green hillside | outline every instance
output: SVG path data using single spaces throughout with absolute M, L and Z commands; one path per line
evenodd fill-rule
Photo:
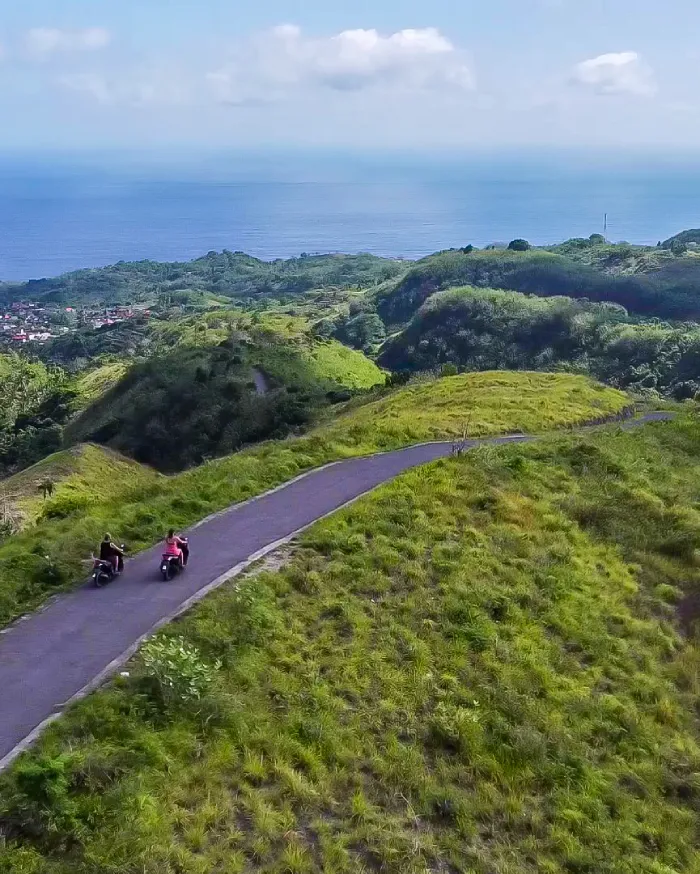
M 81 511 L 88 512 L 92 503 L 108 503 L 136 487 L 152 484 L 158 475 L 151 469 L 104 447 L 88 444 L 81 444 L 53 454 L 28 468 L 0 482 L 0 494 L 3 498 L 4 512 L 14 514 L 15 527 L 25 527 L 41 518 L 51 518 Z
M 81 372 L 76 379 L 77 407 L 83 408 L 101 397 L 122 379 L 128 368 L 128 360 L 122 360 L 108 361 Z
M 98 442 L 127 453 L 138 460 L 171 471 L 201 463 L 207 457 L 222 455 L 263 439 L 279 437 L 308 425 L 335 394 L 370 388 L 385 381 L 379 368 L 362 354 L 333 341 L 316 341 L 292 325 L 284 334 L 272 320 L 261 326 L 237 327 L 218 316 L 213 326 L 204 321 L 176 323 L 175 347 L 128 367 L 114 386 L 98 396 L 66 429 L 65 439 L 70 442 Z M 105 387 L 104 368 L 81 379 L 82 390 Z M 113 378 L 115 365 L 107 366 L 107 375 Z M 203 345 L 194 345 L 199 337 Z
M 85 574 L 84 562 L 107 529 L 134 551 L 154 544 L 171 525 L 181 529 L 218 510 L 283 483 L 303 471 L 340 458 L 427 440 L 461 436 L 465 420 L 473 433 L 494 434 L 520 429 L 537 432 L 544 426 L 563 427 L 620 411 L 628 402 L 624 394 L 598 386 L 579 376 L 516 373 L 466 375 L 405 388 L 365 408 L 356 399 L 342 417 L 338 415 L 302 437 L 265 443 L 169 477 L 135 477 L 124 491 L 99 502 L 90 488 L 82 501 L 75 499 L 55 508 L 50 519 L 43 519 L 27 531 L 0 542 L 0 626 L 35 605 L 56 590 L 74 585 Z M 434 391 L 435 403 L 430 407 L 429 395 Z
M 477 251 L 453 250 L 439 253 L 420 260 L 402 277 L 382 288 L 377 294 L 377 310 L 386 324 L 402 324 L 408 321 L 423 303 L 436 291 L 465 285 L 505 289 L 547 297 L 560 295 L 619 304 L 632 313 L 674 319 L 700 319 L 700 295 L 697 290 L 700 279 L 700 260 L 694 257 L 661 259 L 656 254 L 649 263 L 643 263 L 640 273 L 606 269 L 604 261 L 592 258 L 588 263 L 581 258 L 543 250 L 515 251 L 492 249 Z M 619 247 L 615 262 L 626 262 L 628 255 L 619 255 Z
M 669 323 L 632 321 L 621 307 L 608 303 L 599 304 L 563 297 L 544 298 L 512 292 L 466 287 L 435 293 L 424 303 L 404 330 L 394 335 L 381 349 L 378 363 L 392 370 L 413 372 L 451 367 L 478 370 L 493 368 L 568 368 L 584 372 L 618 387 L 640 391 L 654 390 L 680 399 L 694 397 L 700 390 L 700 328 L 695 324 L 674 325 Z
M 691 416 L 629 432 L 614 430 L 552 438 L 524 447 L 488 448 L 412 472 L 307 532 L 289 566 L 218 591 L 129 666 L 129 675 L 78 705 L 0 780 L 0 829 L 5 837 L 3 867 L 14 874 L 203 874 L 207 872 L 345 872 L 513 874 L 688 874 L 700 866 L 697 838 L 700 760 L 697 714 L 700 652 L 692 622 L 697 611 L 700 468 L 697 463 L 700 426 Z
M 164 263 L 151 261 L 123 262 L 102 268 L 80 270 L 54 278 L 29 281 L 25 283 L 0 283 L 0 298 L 74 304 L 97 304 L 178 302 L 208 305 L 212 295 L 223 300 L 236 299 L 250 301 L 300 296 L 315 289 L 331 287 L 349 288 L 372 286 L 402 273 L 406 267 L 400 262 L 368 255 L 318 255 L 266 262 L 240 252 L 225 251 L 220 253 L 213 252 L 189 262 Z
M 575 375 L 566 374 L 497 372 L 491 371 L 420 380 L 373 402 L 363 404 L 317 432 L 338 445 L 355 446 L 358 442 L 382 449 L 397 448 L 417 442 L 479 436 L 509 432 L 541 432 L 616 414 L 630 402 L 624 394 Z

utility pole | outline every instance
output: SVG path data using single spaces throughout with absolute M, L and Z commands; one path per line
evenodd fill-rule
M 603 235 L 606 239 L 607 237 L 608 217 L 607 211 L 604 215 L 604 228 Z

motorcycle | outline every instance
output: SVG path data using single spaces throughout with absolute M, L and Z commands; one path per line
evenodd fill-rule
M 112 562 L 108 560 L 104 560 L 97 558 L 93 558 L 93 570 L 92 577 L 94 585 L 99 588 L 104 586 L 111 582 L 123 571 L 124 565 L 123 556 L 119 556 L 116 572 Z M 120 549 L 125 550 L 125 546 L 122 544 Z
M 168 553 L 163 553 L 160 567 L 160 571 L 164 580 L 167 581 L 173 579 L 187 565 L 189 557 L 189 546 L 187 538 L 181 538 L 184 542 L 182 546 L 182 563 L 177 555 L 173 555 Z

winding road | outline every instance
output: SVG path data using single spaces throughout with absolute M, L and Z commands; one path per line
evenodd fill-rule
M 452 443 L 430 443 L 377 455 L 340 461 L 310 472 L 270 492 L 216 514 L 189 530 L 193 558 L 185 572 L 171 582 L 163 583 L 158 572 L 161 549 L 159 545 L 128 560 L 125 574 L 106 588 L 83 587 L 50 601 L 44 608 L 0 632 L 0 771 L 36 739 L 45 726 L 63 711 L 66 706 L 96 688 L 130 657 L 143 639 L 252 562 L 275 549 L 318 520 L 335 511 L 410 468 L 450 455 Z M 501 444 L 534 440 L 533 436 L 513 435 L 466 441 L 463 448 L 472 448 L 482 443 Z M 620 424 L 624 429 L 672 417 L 666 413 L 652 413 Z

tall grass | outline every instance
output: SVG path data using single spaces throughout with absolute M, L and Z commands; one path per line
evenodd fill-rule
M 154 651 L 174 653 L 183 676 L 196 675 L 207 691 L 164 701 L 152 652 L 130 665 L 130 675 L 79 704 L 0 780 L 0 826 L 7 841 L 0 871 L 45 874 L 202 874 L 206 872 L 472 872 L 476 874 L 676 874 L 698 870 L 697 817 L 700 796 L 697 706 L 700 660 L 697 637 L 683 637 L 676 622 L 677 603 L 698 589 L 700 424 L 688 418 L 631 432 L 615 431 L 547 438 L 537 444 L 484 449 L 413 471 L 309 531 L 286 568 L 221 589 L 160 638 L 173 640 Z

